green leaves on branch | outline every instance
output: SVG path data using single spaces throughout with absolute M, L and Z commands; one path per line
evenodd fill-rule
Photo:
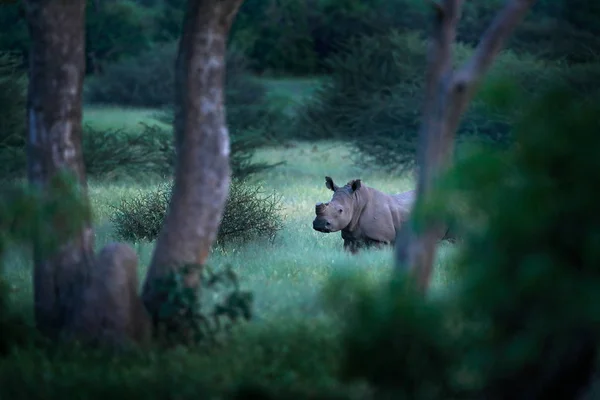
M 242 319 L 250 321 L 252 314 L 253 294 L 249 292 L 240 290 L 237 275 L 229 266 L 218 272 L 213 272 L 210 268 L 192 265 L 186 265 L 179 269 L 175 269 L 160 281 L 158 289 L 165 299 L 160 306 L 158 320 L 158 337 L 167 343 L 207 344 L 212 345 L 218 344 L 219 336 L 227 332 Z M 190 274 L 199 274 L 201 287 L 197 288 L 187 285 L 186 280 Z M 212 303 L 212 311 L 205 310 L 206 303 Z M 201 302 L 201 294 L 208 293 Z M 213 300 L 220 297 L 220 301 Z

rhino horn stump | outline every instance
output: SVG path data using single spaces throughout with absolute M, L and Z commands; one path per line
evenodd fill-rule
M 91 275 L 89 285 L 83 296 L 81 307 L 74 331 L 84 340 L 119 347 L 133 343 L 143 343 L 149 340 L 151 332 L 151 325 L 149 316 L 138 293 L 137 256 L 134 250 L 130 246 L 120 243 L 109 243 L 101 251 L 96 260 L 96 264 Z
M 325 209 L 327 205 L 327 203 L 322 203 L 320 202 L 316 204 L 315 209 L 316 214 L 318 215 L 322 214 Z

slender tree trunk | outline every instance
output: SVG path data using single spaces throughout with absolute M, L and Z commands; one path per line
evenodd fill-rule
M 147 308 L 155 320 L 162 297 L 156 286 L 157 281 L 169 272 L 186 264 L 203 265 L 207 259 L 218 229 L 228 194 L 230 179 L 229 150 L 230 146 L 225 117 L 223 84 L 225 72 L 226 43 L 230 28 L 242 0 L 188 0 L 182 36 L 180 40 L 176 66 L 176 90 L 174 131 L 177 156 L 174 187 L 168 211 L 156 245 L 150 267 L 144 283 L 143 298 Z M 186 283 L 189 287 L 198 288 L 200 273 L 196 270 L 186 277 Z
M 63 171 L 74 174 L 82 190 L 86 192 L 86 179 L 81 150 L 82 86 L 85 67 L 85 49 L 84 30 L 85 0 L 25 0 L 24 4 L 31 41 L 27 114 L 27 153 L 28 179 L 31 184 L 47 191 L 52 178 Z M 41 332 L 54 337 L 69 323 L 93 261 L 93 232 L 88 219 L 74 238 L 65 242 L 51 254 L 43 254 L 38 246 L 34 251 L 34 298 L 36 323 Z M 65 228 L 56 217 L 52 223 L 55 232 L 60 232 Z
M 462 68 L 456 71 L 452 71 L 452 48 L 456 35 L 456 28 L 460 18 L 460 10 L 464 0 L 443 0 L 439 3 L 433 3 L 435 11 L 435 23 L 430 44 L 426 83 L 426 93 L 419 139 L 417 194 L 417 203 L 427 202 L 431 192 L 432 186 L 438 176 L 449 167 L 453 158 L 455 135 L 460 121 L 480 81 L 488 70 L 506 40 L 536 0 L 507 0 L 504 7 L 498 14 L 484 34 L 473 55 Z M 396 271 L 403 271 L 407 269 L 416 274 L 416 283 L 421 290 L 426 291 L 430 282 L 435 257 L 437 240 L 447 231 L 441 220 L 426 227 L 422 233 L 415 232 L 411 224 L 405 224 L 398 234 L 396 245 Z

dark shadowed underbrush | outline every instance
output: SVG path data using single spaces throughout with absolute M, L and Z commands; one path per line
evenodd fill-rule
M 181 347 L 168 350 L 149 349 L 116 355 L 110 352 L 57 345 L 19 348 L 0 360 L 0 397 L 14 399 L 57 399 L 77 393 L 79 399 L 100 399 L 112 396 L 144 397 L 150 399 L 165 399 L 175 395 L 180 399 L 196 399 L 216 396 L 229 399 L 247 398 L 251 395 L 266 399 L 364 399 L 368 392 L 366 386 L 341 384 L 337 378 L 339 351 L 336 329 L 329 323 L 317 320 L 301 321 L 291 319 L 274 321 L 257 325 L 240 326 L 232 331 L 225 345 L 200 347 L 193 350 Z
M 172 137 L 162 130 L 146 125 L 142 131 L 127 131 L 123 129 L 109 129 L 103 130 L 87 125 L 83 127 L 82 144 L 82 150 L 87 176 L 102 180 L 135 179 L 141 177 L 162 177 L 171 173 L 173 164 L 173 152 Z M 26 153 L 24 143 L 20 144 L 4 151 L 0 150 L 0 157 L 4 162 L 5 172 L 3 176 L 7 178 L 13 178 L 24 177 L 26 173 Z
M 87 175 L 95 180 L 116 181 L 120 180 L 161 179 L 172 174 L 174 170 L 175 154 L 171 130 L 157 124 L 142 123 L 140 130 L 127 130 L 119 128 L 98 129 L 89 125 L 83 126 L 82 151 Z M 230 160 L 233 176 L 241 178 L 247 178 L 263 172 L 278 165 L 278 163 L 258 162 L 253 159 L 255 152 L 266 143 L 260 134 L 252 131 L 245 131 L 231 138 Z M 17 178 L 26 176 L 26 154 L 23 142 L 18 145 L 0 148 L 0 161 L 3 161 L 3 178 Z
M 26 75 L 19 69 L 20 59 L 8 53 L 4 53 L 0 52 L 0 177 L 11 176 L 18 172 L 19 164 L 14 161 L 19 159 L 25 142 L 25 116 L 26 94 Z
M 82 221 L 88 219 L 91 211 L 89 205 L 81 195 L 77 182 L 71 176 L 59 173 L 52 178 L 44 192 L 38 189 L 22 183 L 12 182 L 3 182 L 3 188 L 0 194 L 0 333 L 0 359 L 16 345 L 27 345 L 38 341 L 39 337 L 31 330 L 31 326 L 18 306 L 13 303 L 12 284 L 5 280 L 5 255 L 12 249 L 31 249 L 35 244 L 41 256 L 45 256 L 65 240 L 70 238 L 79 231 Z M 55 230 L 55 221 L 63 221 L 60 231 Z
M 215 245 L 222 246 L 232 243 L 243 243 L 256 240 L 263 240 L 272 241 L 283 227 L 283 206 L 281 197 L 276 193 L 267 193 L 259 184 L 247 180 L 233 179 Z M 148 191 L 140 191 L 138 195 L 128 198 L 123 198 L 118 205 L 114 206 L 115 211 L 111 218 L 117 236 L 122 239 L 133 242 L 155 240 L 162 226 L 170 198 L 172 187 L 172 182 L 159 184 L 155 189 Z
M 511 152 L 477 151 L 457 167 L 448 183 L 469 199 L 470 215 L 482 217 L 483 225 L 467 231 L 467 249 L 459 258 L 457 267 L 462 281 L 459 295 L 461 308 L 469 319 L 483 319 L 489 329 L 473 337 L 471 367 L 481 372 L 483 382 L 481 389 L 487 398 L 505 398 L 521 392 L 523 398 L 572 397 L 588 385 L 597 364 L 597 350 L 600 333 L 599 307 L 600 269 L 600 235 L 597 208 L 600 191 L 599 161 L 595 154 L 600 151 L 600 139 L 597 134 L 600 127 L 598 101 L 562 84 L 554 87 L 538 101 L 528 104 L 526 96 L 513 95 L 512 102 L 526 110 L 515 123 L 515 138 L 519 148 Z
M 175 97 L 175 63 L 177 51 L 177 42 L 159 43 L 152 48 L 142 52 L 138 55 L 126 58 L 108 65 L 103 74 L 89 81 L 86 88 L 86 101 L 95 104 L 114 104 L 137 107 L 153 107 L 158 108 L 172 104 Z M 233 89 L 241 85 L 248 91 L 246 95 L 251 96 L 258 90 L 250 85 L 247 80 L 248 70 L 247 61 L 243 54 L 231 47 L 227 54 L 227 85 Z

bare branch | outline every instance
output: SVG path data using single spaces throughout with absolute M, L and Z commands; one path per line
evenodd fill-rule
M 452 44 L 455 40 L 462 0 L 445 0 L 441 6 L 434 3 L 436 11 L 435 28 L 431 38 L 426 79 L 425 103 L 423 109 L 423 118 L 419 134 L 418 172 L 416 204 L 420 204 L 428 198 L 433 183 L 439 174 L 448 167 L 453 159 L 455 135 L 460 120 L 469 103 L 478 84 L 491 65 L 507 38 L 522 19 L 535 0 L 510 0 L 498 14 L 484 34 L 471 59 L 456 74 L 451 71 Z M 433 269 L 436 243 L 447 231 L 441 222 L 428 227 L 423 234 L 416 234 L 408 222 L 398 233 L 396 244 L 396 269 L 402 271 L 407 268 L 416 271 L 417 286 L 423 291 L 427 289 Z
M 506 41 L 523 18 L 528 10 L 536 0 L 510 0 L 496 16 L 482 37 L 473 55 L 463 67 L 455 73 L 450 93 L 449 106 L 447 113 L 447 133 L 446 143 L 453 142 L 454 133 L 457 129 L 461 118 L 478 86 L 483 77 L 487 72 Z M 452 154 L 447 154 L 446 158 Z
M 430 186 L 434 179 L 433 174 L 439 169 L 437 165 L 441 162 L 440 155 L 440 147 L 444 124 L 445 95 L 452 76 L 452 45 L 456 36 L 456 28 L 460 15 L 462 0 L 446 0 L 440 5 L 435 2 L 435 18 L 432 36 L 430 43 L 426 76 L 426 90 L 423 108 L 423 118 L 419 134 L 419 152 L 417 156 L 418 169 L 417 198 L 419 200 L 424 198 L 430 190 Z M 411 245 L 414 236 L 410 224 L 405 224 L 398 234 L 396 249 L 396 265 L 400 268 L 410 268 L 417 265 L 430 264 L 428 249 L 430 245 L 423 243 Z

